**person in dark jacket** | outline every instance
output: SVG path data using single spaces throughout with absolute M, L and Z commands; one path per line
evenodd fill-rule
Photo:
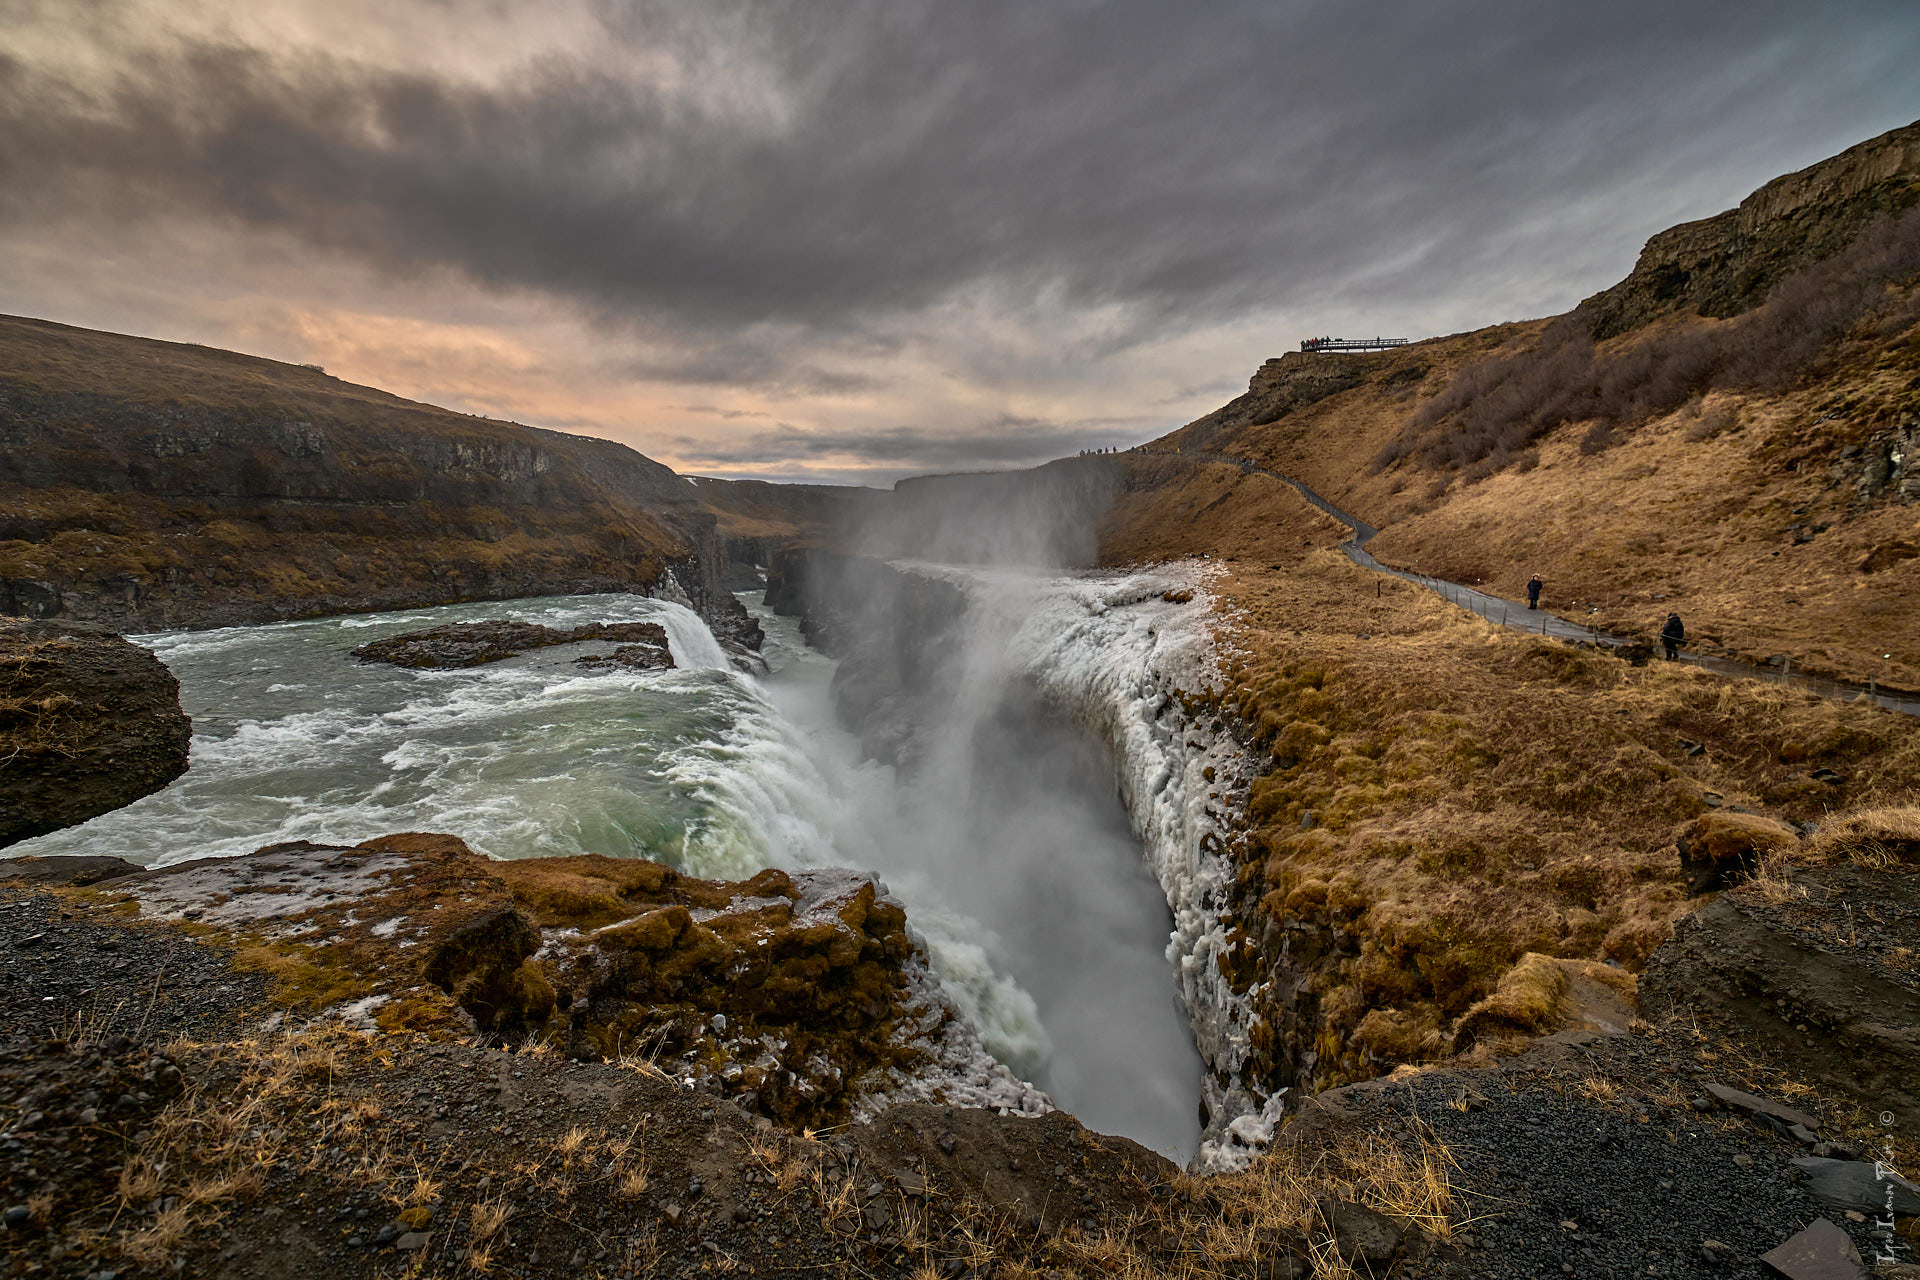
M 1685 633 L 1682 621 L 1677 612 L 1670 612 L 1660 635 L 1667 660 L 1675 660 L 1678 656 L 1678 647 L 1684 641 Z
M 1528 609 L 1533 610 L 1537 609 L 1539 599 L 1543 586 L 1542 580 L 1538 574 L 1534 574 L 1527 583 Z

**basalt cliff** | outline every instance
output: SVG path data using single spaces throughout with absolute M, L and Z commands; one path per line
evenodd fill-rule
M 210 626 L 474 600 L 602 590 L 683 594 L 721 633 L 752 630 L 724 583 L 728 551 L 697 491 L 670 470 L 619 444 L 458 414 L 339 381 L 321 371 L 207 348 L 101 333 L 23 318 L 0 318 L 0 613 L 102 622 L 124 631 Z

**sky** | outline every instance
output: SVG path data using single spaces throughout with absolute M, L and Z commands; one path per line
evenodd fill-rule
M 1920 116 L 1920 4 L 1913 0 L 1608 0 L 1245 0 L 0 0 L 0 311 L 325 365 L 334 375 L 468 412 L 616 439 L 689 474 L 886 485 L 905 474 L 1012 467 L 1156 437 L 1238 395 L 1259 363 L 1314 335 L 1423 337 L 1560 312 L 1623 276 L 1650 233 L 1729 207 L 1758 185 Z

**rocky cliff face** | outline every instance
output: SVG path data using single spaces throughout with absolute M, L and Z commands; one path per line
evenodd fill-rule
M 340 382 L 316 370 L 217 351 L 4 317 L 0 338 L 0 612 L 99 620 L 123 629 L 221 625 L 317 614 L 577 591 L 678 591 L 725 631 L 752 629 L 721 580 L 726 555 L 715 522 L 691 486 L 657 463 L 615 443 L 460 415 Z
M 1818 164 L 1767 183 L 1731 211 L 1663 231 L 1648 240 L 1632 273 L 1621 283 L 1586 300 L 1577 311 L 1598 340 L 1634 330 L 1662 316 L 1684 312 L 1725 319 L 1749 311 L 1764 301 L 1769 290 L 1784 278 L 1847 247 L 1869 222 L 1920 202 L 1920 126 L 1919 122 L 1862 143 Z
M 187 769 L 191 724 L 179 706 L 177 681 L 149 651 L 87 625 L 0 621 L 0 847 L 82 822 L 160 789 Z
M 1098 556 L 1098 526 L 1124 484 L 1124 467 L 1112 457 L 1067 458 L 1025 471 L 917 477 L 898 483 L 887 501 L 859 507 L 848 538 L 855 548 L 869 554 L 957 563 L 1054 567 L 1091 566 Z
M 1427 370 L 1417 360 L 1410 365 L 1399 352 L 1382 355 L 1347 353 L 1332 355 L 1291 352 L 1267 361 L 1251 376 L 1248 392 L 1184 428 L 1180 437 L 1183 447 L 1211 449 L 1238 428 L 1269 422 L 1376 378 L 1384 364 L 1391 374 L 1381 382 L 1390 388 L 1419 382 Z
M 474 853 L 455 837 L 414 833 L 383 837 L 350 847 L 297 843 L 265 847 L 244 858 L 202 858 L 151 871 L 110 858 L 0 861 L 0 880 L 62 882 L 79 873 L 106 902 L 150 920 L 192 921 L 211 938 L 253 953 L 276 977 L 280 1002 L 312 1013 L 329 1008 L 388 1032 L 475 1035 L 495 1044 L 544 1042 L 577 1059 L 638 1063 L 797 1128 L 843 1122 L 897 1100 L 935 1101 L 1037 1116 L 1051 1109 L 1045 1097 L 993 1061 L 938 987 L 899 903 L 868 875 L 842 871 L 764 871 L 744 882 L 701 881 L 649 860 L 590 856 L 495 862 Z

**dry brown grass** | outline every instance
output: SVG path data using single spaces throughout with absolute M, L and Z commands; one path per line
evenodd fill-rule
M 1780 906 L 1808 899 L 1809 891 L 1793 874 L 1796 862 L 1791 853 L 1780 851 L 1763 855 L 1754 873 L 1746 883 L 1745 889 L 1769 906 Z
M 1616 657 L 1490 626 L 1415 585 L 1376 576 L 1348 562 L 1291 491 L 1217 464 L 1200 475 L 1166 473 L 1162 489 L 1130 490 L 1113 518 L 1108 557 L 1121 560 L 1164 535 L 1177 548 L 1189 523 L 1215 538 L 1226 687 L 1188 693 L 1188 715 L 1234 723 L 1262 769 L 1248 790 L 1218 797 L 1247 816 L 1235 848 L 1247 934 L 1258 935 L 1261 915 L 1357 940 L 1357 956 L 1327 947 L 1314 972 L 1315 1024 L 1282 1056 L 1317 1050 L 1316 1087 L 1377 1074 L 1396 1062 L 1433 1060 L 1449 1051 L 1451 1027 L 1529 953 L 1640 968 L 1688 903 L 1672 835 L 1717 803 L 1763 811 L 1769 831 L 1786 821 L 1821 822 L 1833 807 L 1912 805 L 1920 772 L 1920 725 L 1876 708 L 1660 663 L 1637 669 Z M 1225 958 L 1231 978 L 1250 987 L 1263 975 L 1261 956 L 1246 942 Z M 1810 777 L 1820 767 L 1841 776 L 1837 786 Z M 1290 1014 L 1273 1009 L 1267 1022 L 1285 1027 Z
M 1883 871 L 1899 866 L 1920 865 L 1920 806 L 1882 806 L 1844 813 L 1823 823 L 1806 842 L 1802 855 L 1811 863 L 1843 862 Z
M 1493 992 L 1470 1007 L 1458 1022 L 1455 1032 L 1455 1048 L 1465 1048 L 1487 1032 L 1503 1030 L 1534 1034 L 1554 1029 L 1560 1023 L 1571 982 L 1561 965 L 1551 957 L 1530 952 L 1502 976 Z
M 512 1217 L 512 1206 L 502 1198 L 474 1203 L 471 1207 L 469 1217 L 471 1237 L 476 1243 L 491 1240 L 505 1227 Z
M 1582 452 L 1586 422 L 1552 431 L 1502 470 L 1472 482 L 1405 463 L 1374 474 L 1369 460 L 1459 369 L 1479 356 L 1518 349 L 1531 341 L 1538 324 L 1491 329 L 1362 359 L 1371 371 L 1365 384 L 1272 422 L 1240 428 L 1213 445 L 1292 474 L 1383 530 L 1371 548 L 1382 560 L 1516 597 L 1533 571 L 1547 579 L 1546 607 L 1594 620 L 1607 629 L 1653 634 L 1670 607 L 1682 613 L 1696 642 L 1758 662 L 1785 653 L 1797 668 L 1910 689 L 1920 688 L 1920 566 L 1912 509 L 1890 498 L 1862 506 L 1856 490 L 1860 462 L 1840 456 L 1903 418 L 1920 368 L 1920 341 L 1912 330 L 1856 353 L 1798 389 L 1780 395 L 1719 392 L 1648 421 L 1602 453 Z M 1184 531 L 1168 529 L 1170 548 L 1187 541 Z

